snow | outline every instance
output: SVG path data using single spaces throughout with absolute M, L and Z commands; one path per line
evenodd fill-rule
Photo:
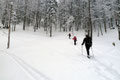
M 112 30 L 108 30 L 107 34 L 104 33 L 104 36 L 97 37 L 96 32 L 94 32 L 93 43 L 92 49 L 90 49 L 91 56 L 93 56 L 89 60 L 86 56 L 86 51 L 84 46 L 82 50 L 81 44 L 84 37 L 84 31 L 82 30 L 78 32 L 74 32 L 74 35 L 76 35 L 78 40 L 77 45 L 77 46 L 72 45 L 74 44 L 72 39 L 68 39 L 68 32 L 53 32 L 53 37 L 51 38 L 44 32 L 42 30 L 35 32 L 29 28 L 28 27 L 26 31 L 22 31 L 21 26 L 22 25 L 17 25 L 17 29 L 16 32 L 12 32 L 11 35 L 11 40 L 10 49 L 6 49 L 7 45 L 7 30 L 3 29 L 0 29 L 0 80 L 119 80 L 120 78 L 120 65 L 119 60 L 120 62 L 120 51 L 119 53 L 120 46 L 120 42 L 117 37 L 118 37 L 117 31 L 116 29 Z M 111 45 L 114 41 L 116 45 L 116 46 Z M 82 52 L 83 49 L 83 54 Z

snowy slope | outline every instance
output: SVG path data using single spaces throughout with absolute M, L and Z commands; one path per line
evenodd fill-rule
M 95 32 L 94 35 L 93 42 L 93 46 L 90 52 L 93 57 L 91 59 L 87 59 L 86 54 L 85 48 L 82 49 L 81 44 L 84 37 L 84 32 L 82 31 L 78 32 L 74 32 L 74 35 L 76 35 L 78 39 L 77 46 L 74 46 L 72 40 L 68 39 L 67 33 L 54 32 L 54 34 L 52 38 L 51 38 L 42 31 L 35 32 L 35 33 L 29 29 L 27 31 L 23 31 L 19 29 L 18 28 L 16 32 L 12 32 L 11 37 L 11 44 L 10 49 L 6 50 L 7 35 L 7 31 L 5 30 L 0 30 L 0 66 L 1 64 L 0 68 L 0 80 L 119 80 L 120 78 L 120 64 L 119 62 L 120 58 L 120 54 L 119 50 L 120 46 L 120 41 L 117 40 L 117 31 L 115 30 L 109 31 L 107 35 L 106 33 L 104 36 L 97 37 Z M 116 42 L 116 46 L 112 46 L 112 42 Z M 83 49 L 83 54 L 82 52 Z

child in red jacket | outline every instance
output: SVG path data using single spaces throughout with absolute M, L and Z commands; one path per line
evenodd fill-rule
M 73 38 L 74 41 L 74 45 L 76 45 L 77 37 L 75 35 Z

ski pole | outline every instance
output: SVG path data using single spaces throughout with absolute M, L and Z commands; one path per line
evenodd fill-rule
M 91 46 L 91 51 L 94 58 L 94 55 L 92 47 Z
M 81 44 L 81 52 L 83 56 L 83 46 Z

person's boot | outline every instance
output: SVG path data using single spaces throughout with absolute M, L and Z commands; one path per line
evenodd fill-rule
M 91 56 L 87 55 L 88 58 L 91 58 L 89 57 Z

